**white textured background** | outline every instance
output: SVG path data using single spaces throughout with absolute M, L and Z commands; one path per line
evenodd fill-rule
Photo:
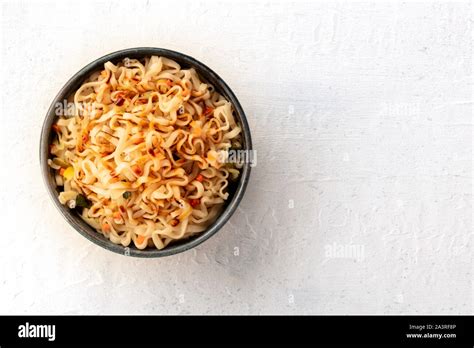
M 473 313 L 472 234 L 473 230 L 472 181 L 473 142 L 472 9 L 468 2 L 442 3 L 263 2 L 242 4 L 193 1 L 176 4 L 172 1 L 42 2 L 1 1 L 2 40 L 0 213 L 2 222 L 0 244 L 0 313 L 252 313 L 339 314 L 350 313 Z M 48 106 L 59 89 L 77 70 L 96 58 L 119 49 L 139 46 L 165 47 L 187 53 L 215 69 L 235 91 L 247 113 L 259 159 L 240 209 L 217 235 L 192 251 L 162 259 L 135 259 L 117 255 L 94 246 L 68 226 L 49 200 L 40 175 L 38 153 L 40 129 Z

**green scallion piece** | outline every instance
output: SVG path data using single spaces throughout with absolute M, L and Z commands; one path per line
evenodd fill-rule
M 86 197 L 81 194 L 78 194 L 76 197 L 76 207 L 89 208 L 91 207 L 91 203 Z

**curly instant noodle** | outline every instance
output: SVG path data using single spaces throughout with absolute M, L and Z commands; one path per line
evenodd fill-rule
M 223 163 L 218 154 L 233 148 L 241 147 L 240 127 L 235 122 L 232 105 L 209 84 L 203 82 L 194 69 L 183 69 L 174 61 L 163 57 L 153 56 L 144 60 L 125 59 L 119 64 L 105 63 L 103 70 L 92 75 L 75 93 L 73 116 L 61 115 L 53 127 L 58 136 L 51 144 L 51 159 L 47 162 L 55 170 L 57 186 L 64 186 L 58 200 L 72 208 L 82 208 L 81 217 L 91 226 L 115 243 L 128 246 L 132 241 L 137 248 L 155 247 L 161 250 L 173 241 L 182 239 L 203 231 L 214 221 L 228 196 L 226 189 L 230 179 L 240 175 L 237 166 Z

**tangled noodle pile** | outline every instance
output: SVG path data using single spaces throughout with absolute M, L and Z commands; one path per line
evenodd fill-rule
M 161 250 L 171 242 L 201 232 L 214 221 L 228 195 L 226 191 L 230 180 L 239 177 L 239 166 L 226 163 L 219 157 L 222 152 L 241 147 L 240 127 L 234 121 L 232 105 L 210 85 L 202 82 L 194 69 L 183 69 L 174 61 L 163 57 L 153 56 L 143 60 L 125 59 L 119 64 L 105 63 L 103 70 L 92 75 L 75 93 L 72 115 L 62 114 L 53 126 L 57 136 L 50 146 L 51 159 L 47 162 L 55 170 L 56 184 L 64 188 L 59 195 L 60 202 L 80 211 L 81 216 L 86 222 L 115 243 L 128 246 L 132 241 L 137 248 L 155 247 Z

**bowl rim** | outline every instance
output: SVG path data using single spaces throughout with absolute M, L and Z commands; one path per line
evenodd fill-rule
M 57 119 L 54 111 L 57 103 L 61 102 L 73 92 L 74 86 L 82 84 L 85 79 L 98 70 L 108 61 L 117 61 L 127 57 L 131 58 L 144 57 L 155 55 L 163 56 L 175 60 L 181 65 L 187 65 L 196 69 L 199 75 L 206 80 L 212 79 L 214 87 L 232 103 L 238 120 L 241 125 L 245 145 L 244 150 L 252 151 L 252 143 L 249 125 L 244 111 L 235 94 L 221 77 L 210 68 L 196 59 L 183 53 L 163 48 L 153 47 L 138 47 L 119 50 L 105 55 L 92 61 L 75 73 L 63 86 L 55 96 L 47 112 L 41 129 L 39 155 L 42 176 L 48 192 L 58 210 L 68 223 L 79 233 L 93 243 L 105 249 L 121 255 L 145 258 L 153 258 L 174 255 L 193 248 L 207 240 L 218 232 L 230 218 L 236 210 L 242 199 L 246 190 L 250 176 L 251 168 L 249 161 L 244 162 L 237 186 L 230 200 L 214 222 L 204 231 L 178 244 L 174 244 L 160 250 L 155 248 L 138 249 L 132 244 L 126 247 L 119 244 L 115 244 L 96 231 L 76 214 L 60 203 L 56 191 L 56 186 L 51 183 L 51 170 L 47 162 L 49 158 L 49 147 L 52 123 Z

